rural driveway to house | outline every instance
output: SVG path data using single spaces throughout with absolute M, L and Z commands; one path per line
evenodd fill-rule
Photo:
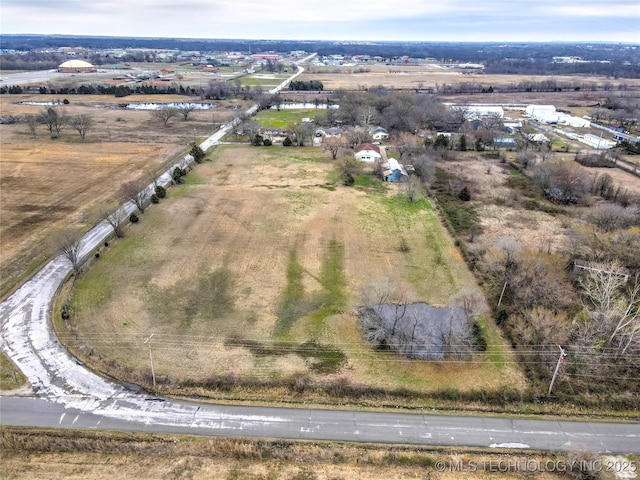
M 0 305 L 0 318 L 2 349 L 28 378 L 34 394 L 27 397 L 0 397 L 0 424 L 9 425 L 215 435 L 436 445 L 535 449 L 559 451 L 577 445 L 595 452 L 640 453 L 640 423 L 592 423 L 554 420 L 454 416 L 292 408 L 217 405 L 161 398 L 134 391 L 109 381 L 86 369 L 73 358 L 59 342 L 52 330 L 50 317 L 55 294 L 71 271 L 71 264 L 62 256 L 58 256 Z M 101 222 L 83 236 L 82 253 L 86 257 L 110 235 L 112 228 Z M 233 125 L 226 125 L 201 145 L 204 151 L 218 141 Z M 169 183 L 170 177 L 167 170 L 159 179 L 161 184 Z M 125 204 L 127 211 L 133 211 L 132 204 Z

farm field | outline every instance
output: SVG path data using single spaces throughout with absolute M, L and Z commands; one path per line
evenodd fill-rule
M 340 89 L 355 90 L 377 86 L 382 86 L 394 89 L 425 89 L 444 84 L 472 83 L 496 87 L 503 85 L 515 84 L 525 81 L 539 82 L 552 78 L 560 83 L 567 81 L 587 85 L 601 86 L 608 82 L 614 89 L 620 84 L 624 84 L 636 87 L 640 86 L 640 79 L 607 79 L 596 76 L 557 76 L 503 75 L 479 73 L 471 73 L 467 70 L 441 67 L 432 65 L 418 66 L 400 66 L 362 65 L 357 67 L 311 67 L 301 76 L 300 80 L 316 80 L 322 82 L 325 90 L 333 90 Z M 359 68 L 365 71 L 358 72 Z
M 408 388 L 417 391 L 521 388 L 524 381 L 491 322 L 487 322 L 488 351 L 476 354 L 470 362 L 408 362 L 392 354 L 374 351 L 362 342 L 356 313 L 360 291 L 373 281 L 388 277 L 401 287 L 407 300 L 442 305 L 455 293 L 476 283 L 427 200 L 410 203 L 397 187 L 349 188 L 336 183 L 335 167 L 327 153 L 311 148 L 224 146 L 213 152 L 213 162 L 205 162 L 188 176 L 187 184 L 170 190 L 169 199 L 145 213 L 140 224 L 130 227 L 126 237 L 112 245 L 75 285 L 75 294 L 67 291 L 59 301 L 71 304 L 72 321 L 57 326 L 60 338 L 81 358 L 100 370 L 138 382 L 149 383 L 149 353 L 143 341 L 151 335 L 155 372 L 166 392 L 187 393 L 225 376 L 258 383 L 299 377 L 311 382 L 334 382 L 386 389 Z
M 191 112 L 187 122 L 174 118 L 166 128 L 148 112 L 118 108 L 118 104 L 130 103 L 185 101 L 183 96 L 133 96 L 123 99 L 107 96 L 78 95 L 65 97 L 70 104 L 57 106 L 67 115 L 88 114 L 95 120 L 83 143 L 77 132 L 70 127 L 65 128 L 58 139 L 52 140 L 45 126 L 38 126 L 35 139 L 25 123 L 0 124 L 0 295 L 4 296 L 27 274 L 31 274 L 53 254 L 47 239 L 55 230 L 70 226 L 80 229 L 89 229 L 95 222 L 90 213 L 98 206 L 118 198 L 118 188 L 127 181 L 137 178 L 150 179 L 150 172 L 184 154 L 191 143 L 207 136 L 218 124 L 228 121 L 234 112 L 223 105 L 215 109 Z M 0 116 L 36 115 L 46 109 L 46 102 L 61 102 L 64 97 L 49 95 L 1 95 L 0 100 Z M 37 102 L 28 106 L 22 102 Z

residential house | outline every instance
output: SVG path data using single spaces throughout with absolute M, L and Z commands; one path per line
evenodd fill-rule
M 381 127 L 376 127 L 371 130 L 371 135 L 374 141 L 378 141 L 380 142 L 385 141 L 389 139 L 389 135 L 387 130 L 385 128 Z
M 332 127 L 324 130 L 324 136 L 327 137 L 337 137 L 337 138 L 341 137 L 342 133 L 342 129 L 336 127 Z
M 379 161 L 382 157 L 380 149 L 378 146 L 367 143 L 361 144 L 355 147 L 354 152 L 354 156 L 360 160 L 364 162 L 371 163 Z

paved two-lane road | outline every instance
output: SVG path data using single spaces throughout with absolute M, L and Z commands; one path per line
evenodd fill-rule
M 66 407 L 60 403 L 34 398 L 0 398 L 0 414 L 3 424 L 39 427 L 94 429 L 159 433 L 238 436 L 295 439 L 322 440 L 501 448 L 517 448 L 558 451 L 579 445 L 598 452 L 640 453 L 640 433 L 637 425 L 629 424 L 625 425 L 602 423 L 568 422 L 553 420 L 522 420 L 507 418 L 493 418 L 306 409 L 215 405 L 173 400 L 160 401 L 154 398 L 137 395 L 133 403 L 126 395 L 101 404 L 86 400 L 94 408 Z

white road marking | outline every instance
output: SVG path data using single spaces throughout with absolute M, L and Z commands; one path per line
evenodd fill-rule
M 526 449 L 530 448 L 530 446 L 526 444 L 520 443 L 502 443 L 498 444 L 494 443 L 488 446 L 491 448 L 514 448 Z

